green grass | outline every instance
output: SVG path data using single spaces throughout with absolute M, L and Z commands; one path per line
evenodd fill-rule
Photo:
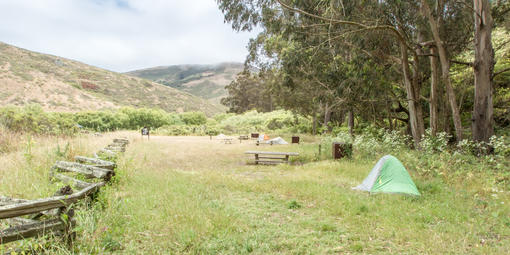
M 95 209 L 80 216 L 83 221 L 76 250 L 87 253 L 102 253 L 107 252 L 123 254 L 156 253 L 197 254 L 274 254 L 375 253 L 431 253 L 435 254 L 454 253 L 504 254 L 510 246 L 510 227 L 507 189 L 497 197 L 490 195 L 484 196 L 477 186 L 451 186 L 439 178 L 422 177 L 410 172 L 423 196 L 417 198 L 398 195 L 371 195 L 350 189 L 362 181 L 377 159 L 359 159 L 336 161 L 327 160 L 299 165 L 265 166 L 246 165 L 243 151 L 261 148 L 248 143 L 225 145 L 207 138 L 183 137 L 173 138 L 153 137 L 150 142 L 134 142 L 121 160 L 117 183 L 103 193 Z M 283 150 L 301 150 L 295 145 L 265 148 Z

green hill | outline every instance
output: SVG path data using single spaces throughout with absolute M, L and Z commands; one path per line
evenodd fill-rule
M 98 68 L 75 61 L 55 56 L 38 53 L 19 48 L 0 42 L 0 102 L 4 105 L 10 104 L 19 106 L 33 103 L 37 103 L 47 110 L 54 111 L 70 111 L 95 110 L 125 106 L 159 108 L 168 111 L 202 111 L 209 115 L 224 111 L 223 107 L 213 104 L 203 99 L 182 91 L 147 80 Z
M 192 94 L 208 100 L 216 104 L 219 104 L 220 99 L 228 94 L 225 88 L 244 67 L 242 63 L 222 63 L 215 65 L 176 65 L 150 68 L 128 72 L 127 74 L 151 80 Z

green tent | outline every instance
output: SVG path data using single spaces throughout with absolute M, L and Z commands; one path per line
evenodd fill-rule
M 401 162 L 395 157 L 390 155 L 386 155 L 380 159 L 369 174 L 362 183 L 353 189 L 361 190 L 376 193 L 380 192 L 391 193 L 399 193 L 415 195 L 420 195 L 420 194 L 407 171 Z

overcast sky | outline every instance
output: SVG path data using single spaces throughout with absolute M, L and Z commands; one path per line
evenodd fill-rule
M 215 0 L 0 0 L 0 41 L 34 51 L 51 54 L 80 61 L 92 65 L 111 70 L 121 72 L 162 65 L 187 64 L 207 64 L 236 61 L 243 62 L 247 52 L 246 48 L 249 38 L 254 37 L 255 33 L 237 33 L 232 30 L 230 24 L 223 23 L 223 15 L 217 7 Z

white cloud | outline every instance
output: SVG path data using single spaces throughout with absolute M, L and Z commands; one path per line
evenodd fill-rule
M 246 47 L 249 38 L 254 36 L 254 33 L 237 33 L 231 30 L 230 24 L 223 24 L 223 15 L 218 9 L 214 0 L 43 0 L 0 0 L 0 41 L 31 50 L 60 56 L 81 61 L 85 63 L 120 72 L 161 65 L 184 64 L 207 64 L 228 61 L 243 61 L 247 53 Z

